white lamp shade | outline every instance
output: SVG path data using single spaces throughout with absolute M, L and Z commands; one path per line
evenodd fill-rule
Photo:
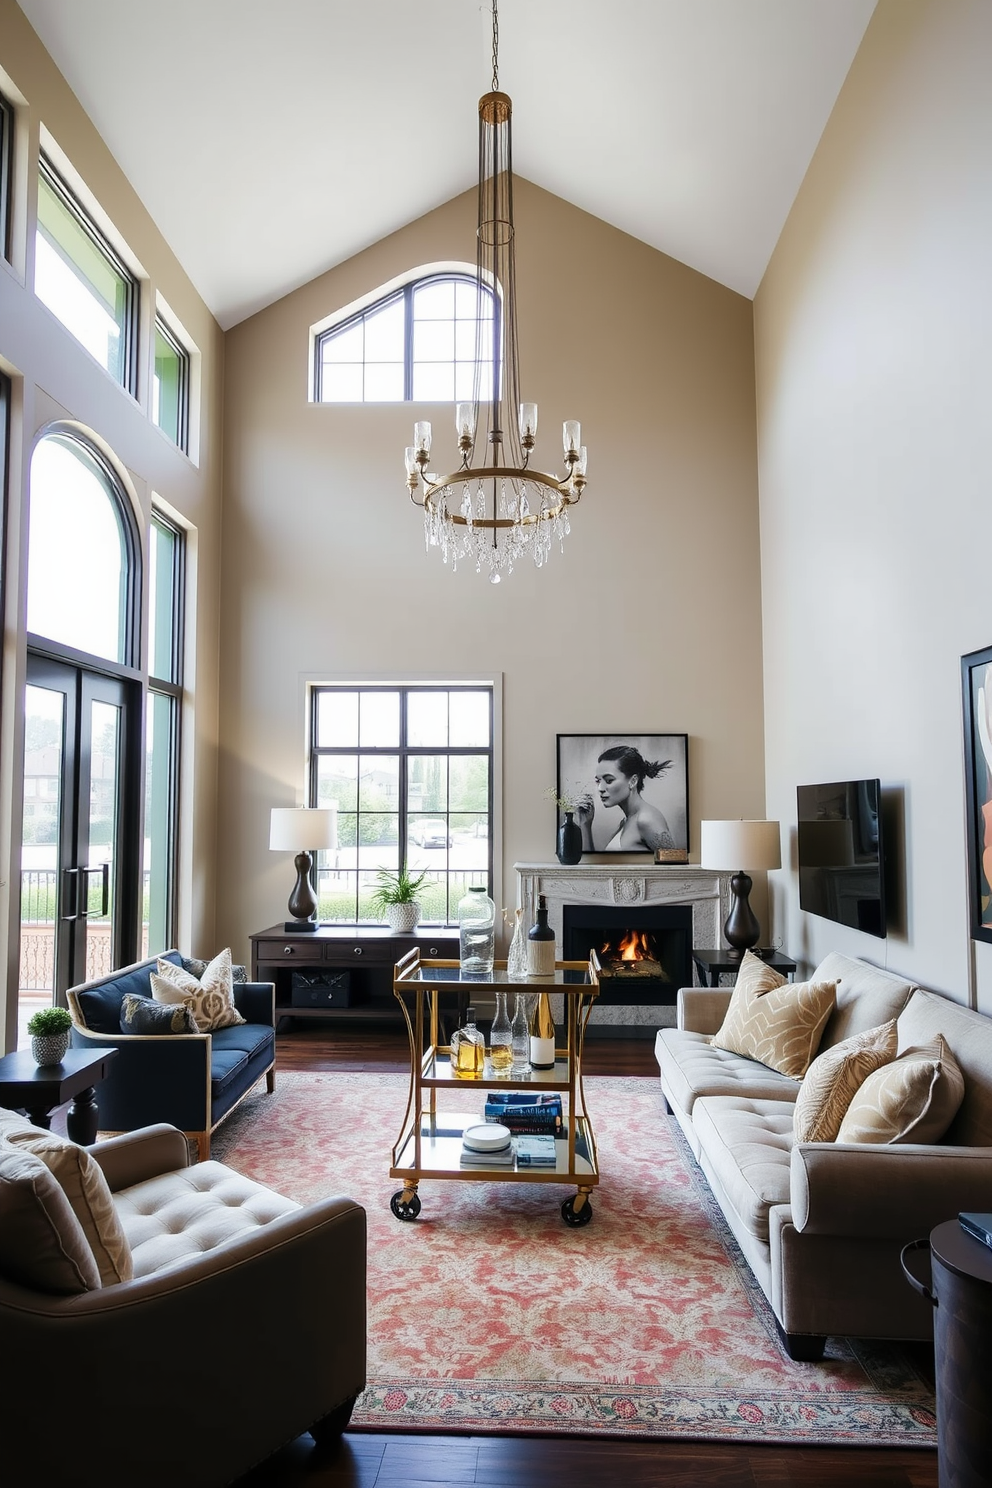
M 329 808 L 273 808 L 271 812 L 270 829 L 270 849 L 297 852 L 331 848 L 337 846 L 337 810 Z
M 781 868 L 780 824 L 776 821 L 750 820 L 733 820 L 729 821 L 702 821 L 701 826 L 701 843 L 700 866 L 709 869 L 725 871 L 771 870 Z

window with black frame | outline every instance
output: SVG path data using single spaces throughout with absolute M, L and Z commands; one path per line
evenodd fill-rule
M 493 335 L 498 333 L 498 302 L 494 293 L 467 274 L 447 273 L 418 277 L 354 314 L 321 331 L 314 339 L 314 399 L 319 402 L 455 402 L 473 399 L 477 378 L 482 401 L 492 396 Z
M 146 708 L 142 955 L 154 954 L 175 944 L 181 708 L 182 701 L 185 582 L 185 534 L 156 511 L 152 517 L 149 545 L 149 674 Z
M 152 387 L 152 420 L 182 451 L 188 452 L 189 392 L 189 353 L 162 317 L 157 314 L 155 323 L 154 344 L 154 363 Z
M 40 158 L 34 288 L 35 292 L 82 346 L 133 396 L 136 392 L 138 281 L 45 155 Z
M 0 92 L 0 253 L 6 260 L 10 261 L 10 230 L 13 163 L 14 111 L 9 101 Z
M 403 865 L 426 878 L 419 894 L 422 923 L 453 923 L 459 899 L 471 884 L 492 888 L 493 734 L 493 688 L 484 684 L 442 685 L 425 683 L 404 685 L 321 684 L 311 687 L 309 804 L 335 812 L 336 846 L 320 852 L 317 867 L 318 919 L 328 923 L 373 923 L 381 920 L 370 904 L 379 868 L 395 872 Z

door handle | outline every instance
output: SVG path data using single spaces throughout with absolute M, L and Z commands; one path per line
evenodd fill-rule
M 105 862 L 97 867 L 87 867 L 77 870 L 68 870 L 77 872 L 82 875 L 81 886 L 81 896 L 84 908 L 78 911 L 78 917 L 84 918 L 89 917 L 92 912 L 88 909 L 89 876 L 96 873 L 101 874 L 102 883 L 101 906 L 97 916 L 102 917 L 107 916 L 109 905 L 109 863 Z
M 82 870 L 75 868 L 62 868 L 62 904 L 65 911 L 72 904 L 72 912 L 63 912 L 59 915 L 62 921 L 74 921 L 80 918 L 79 906 L 80 884 L 80 874 Z

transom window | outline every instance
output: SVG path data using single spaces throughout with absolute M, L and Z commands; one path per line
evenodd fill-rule
M 68 330 L 126 390 L 135 393 L 134 381 L 138 294 L 137 281 L 44 154 L 40 161 L 35 272 L 35 292 Z
M 471 884 L 492 885 L 493 688 L 479 684 L 446 687 L 426 684 L 404 686 L 319 685 L 311 693 L 310 805 L 335 809 L 337 846 L 319 853 L 316 880 L 319 920 L 335 924 L 379 921 L 369 903 L 380 867 L 395 871 L 405 862 L 413 873 L 428 874 L 420 894 L 423 922 L 442 924 L 455 920 L 457 903 Z
M 154 343 L 154 367 L 152 389 L 152 420 L 184 453 L 188 448 L 189 370 L 190 357 L 179 338 L 160 316 L 156 316 Z
M 493 336 L 499 332 L 494 293 L 467 275 L 431 275 L 408 283 L 355 315 L 331 327 L 315 338 L 314 396 L 318 402 L 452 402 L 472 400 L 478 371 L 480 397 L 485 401 L 492 397 Z

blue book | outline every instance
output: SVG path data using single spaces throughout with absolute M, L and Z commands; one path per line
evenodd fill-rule
M 488 1093 L 487 1100 L 489 1104 L 507 1107 L 529 1106 L 556 1107 L 560 1109 L 561 1105 L 561 1094 L 556 1092 L 509 1092 L 493 1091 Z

